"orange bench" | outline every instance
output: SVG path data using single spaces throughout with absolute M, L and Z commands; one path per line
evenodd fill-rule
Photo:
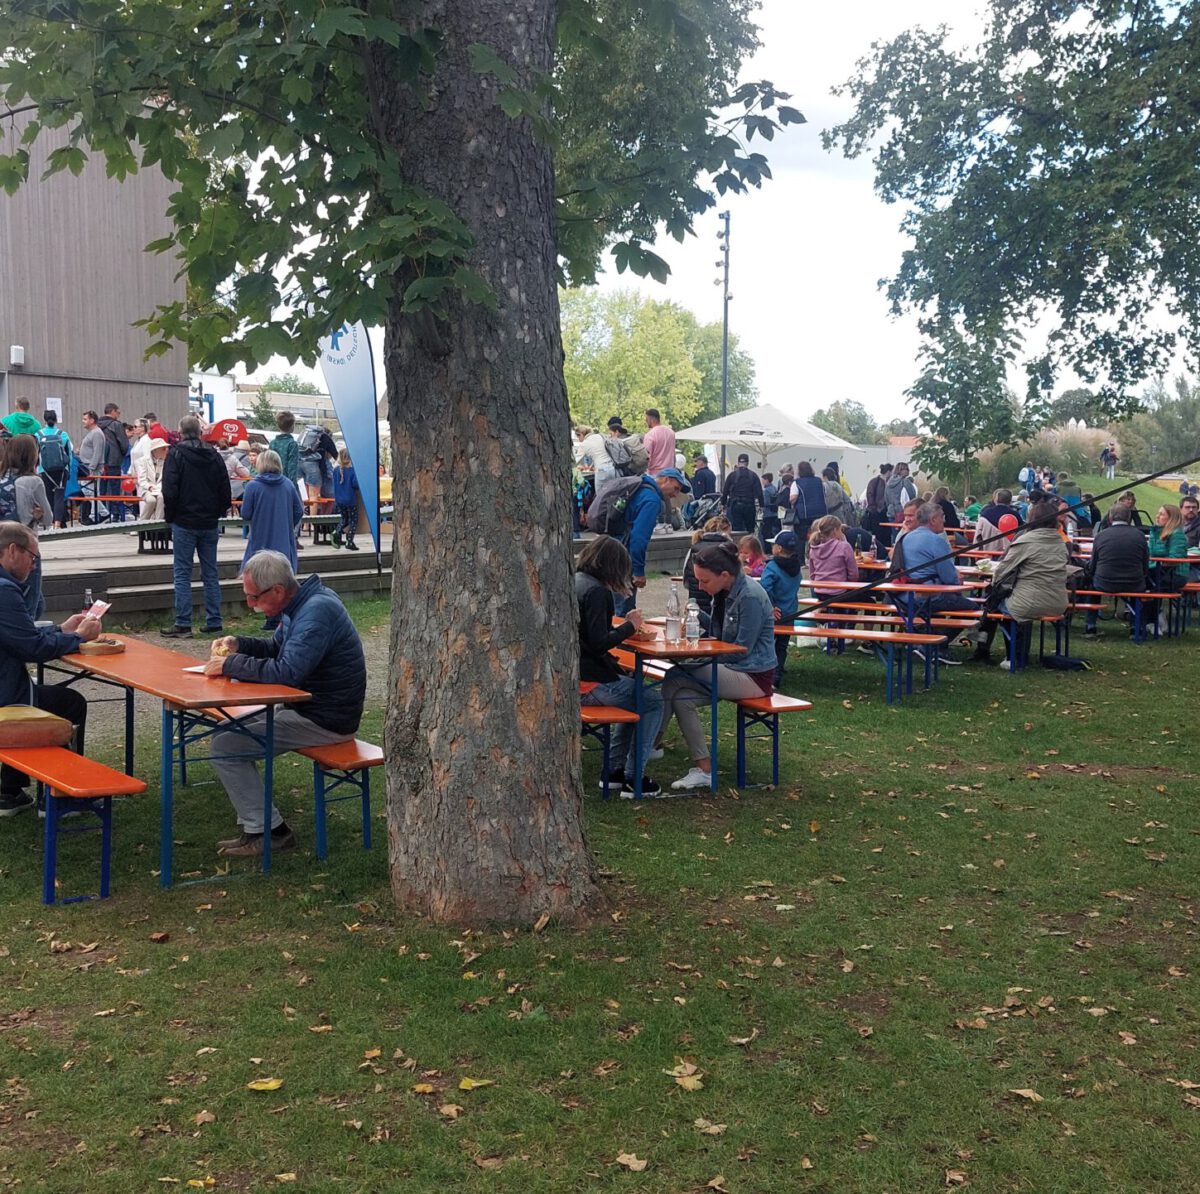
M 57 880 L 57 847 L 59 835 L 95 830 L 91 825 L 59 830 L 62 816 L 78 810 L 79 802 L 99 819 L 101 838 L 101 876 L 99 898 L 107 898 L 109 891 L 112 832 L 111 806 L 113 797 L 140 794 L 147 788 L 144 782 L 62 747 L 0 748 L 0 761 L 36 780 L 45 793 L 43 884 L 43 904 L 55 904 Z M 65 898 L 64 904 L 96 897 L 84 895 Z
M 1076 595 L 1098 598 L 1108 597 L 1125 600 L 1132 607 L 1133 619 L 1133 641 L 1139 645 L 1145 640 L 1145 628 L 1143 624 L 1143 601 L 1166 601 L 1168 612 L 1175 608 L 1169 603 L 1178 599 L 1183 595 L 1181 591 L 1146 592 L 1142 591 L 1115 592 L 1076 589 Z M 1159 637 L 1157 623 L 1154 628 L 1155 640 Z M 1168 624 L 1168 636 L 1172 632 Z
M 316 833 L 316 856 L 323 860 L 327 855 L 326 820 L 327 804 L 359 799 L 361 806 L 363 849 L 371 847 L 369 770 L 385 762 L 384 750 L 368 742 L 354 739 L 331 744 L 299 748 L 295 752 L 313 761 Z M 353 792 L 331 798 L 328 794 L 340 787 L 350 787 Z
M 899 693 L 901 697 L 912 692 L 912 649 L 917 648 L 934 648 L 925 654 L 925 688 L 931 687 L 933 672 L 931 662 L 937 658 L 938 649 L 948 641 L 948 636 L 905 631 L 873 630 L 852 630 L 835 627 L 822 627 L 807 623 L 802 625 L 781 623 L 775 626 L 775 635 L 825 639 L 827 643 L 853 641 L 866 643 L 881 648 L 885 654 L 886 675 L 885 686 L 886 703 L 891 704 L 896 693 L 894 652 L 896 646 L 904 647 L 907 667 Z
M 601 773 L 602 793 L 605 800 L 610 798 L 609 785 L 611 740 L 612 726 L 620 724 L 634 724 L 640 720 L 639 715 L 634 711 L 612 706 L 580 704 L 581 736 L 593 738 L 600 743 L 602 754 L 602 769 Z M 580 681 L 580 697 L 586 695 L 599 685 L 595 682 Z
M 770 738 L 772 742 L 772 784 L 777 787 L 779 780 L 779 715 L 811 710 L 811 702 L 777 693 L 766 696 L 737 700 L 737 787 L 746 788 L 746 741 L 751 738 Z M 749 734 L 748 730 L 756 726 L 764 728 L 767 732 L 762 734 Z

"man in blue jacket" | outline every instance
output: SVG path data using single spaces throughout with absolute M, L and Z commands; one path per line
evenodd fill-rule
M 268 618 L 279 618 L 280 623 L 271 639 L 227 635 L 214 641 L 205 673 L 253 683 L 284 684 L 311 692 L 311 700 L 277 709 L 274 718 L 273 744 L 275 755 L 299 748 L 353 740 L 362 715 L 366 686 L 365 660 L 359 635 L 339 598 L 314 575 L 299 582 L 286 556 L 266 549 L 249 558 L 241 577 L 247 604 Z M 218 842 L 218 852 L 229 857 L 261 856 L 263 846 L 263 790 L 255 759 L 262 753 L 256 741 L 237 730 L 225 730 L 212 736 L 213 765 L 234 807 L 242 831 L 238 837 Z M 271 806 L 271 851 L 295 849 L 296 839 L 277 808 Z M 241 719 L 246 729 L 261 736 L 265 729 L 265 713 Z
M 80 613 L 69 618 L 60 629 L 36 626 L 27 610 L 23 588 L 39 556 L 38 538 L 27 528 L 16 522 L 0 522 L 0 705 L 33 705 L 69 720 L 77 727 L 75 746 L 82 753 L 87 706 L 83 697 L 72 687 L 32 683 L 26 667 L 31 663 L 45 663 L 76 651 L 82 642 L 95 639 L 101 631 L 100 621 Z M 34 800 L 23 790 L 30 781 L 24 774 L 4 766 L 0 771 L 0 817 L 12 816 L 33 806 Z
M 671 467 L 660 471 L 655 478 L 643 476 L 643 483 L 628 500 L 625 510 L 626 532 L 623 538 L 632 560 L 634 593 L 627 598 L 615 597 L 615 612 L 620 616 L 636 606 L 636 590 L 646 586 L 646 553 L 665 500 L 671 501 L 681 493 L 691 493 L 691 487 L 685 476 L 677 469 Z

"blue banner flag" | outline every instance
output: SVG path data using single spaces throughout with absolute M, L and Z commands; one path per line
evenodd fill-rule
M 365 326 L 360 321 L 353 324 L 343 324 L 319 341 L 320 364 L 348 452 L 354 467 L 377 557 L 380 552 L 379 480 L 379 452 L 376 386 L 371 349 Z

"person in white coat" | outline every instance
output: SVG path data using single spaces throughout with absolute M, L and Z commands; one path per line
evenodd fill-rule
M 140 498 L 139 520 L 161 520 L 164 516 L 164 502 L 162 490 L 163 465 L 169 448 L 167 442 L 159 438 L 148 438 L 148 449 L 139 455 L 135 465 L 135 472 L 138 494 Z

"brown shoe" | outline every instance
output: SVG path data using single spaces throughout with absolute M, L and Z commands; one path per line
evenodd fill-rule
M 238 838 L 228 840 L 218 843 L 218 854 L 224 856 L 251 856 L 262 855 L 262 835 L 242 833 Z
M 235 843 L 220 850 L 220 854 L 226 857 L 259 857 L 263 851 L 263 834 L 244 834 Z M 293 833 L 288 829 L 284 834 L 272 833 L 271 848 L 273 853 L 295 850 L 298 844 Z

